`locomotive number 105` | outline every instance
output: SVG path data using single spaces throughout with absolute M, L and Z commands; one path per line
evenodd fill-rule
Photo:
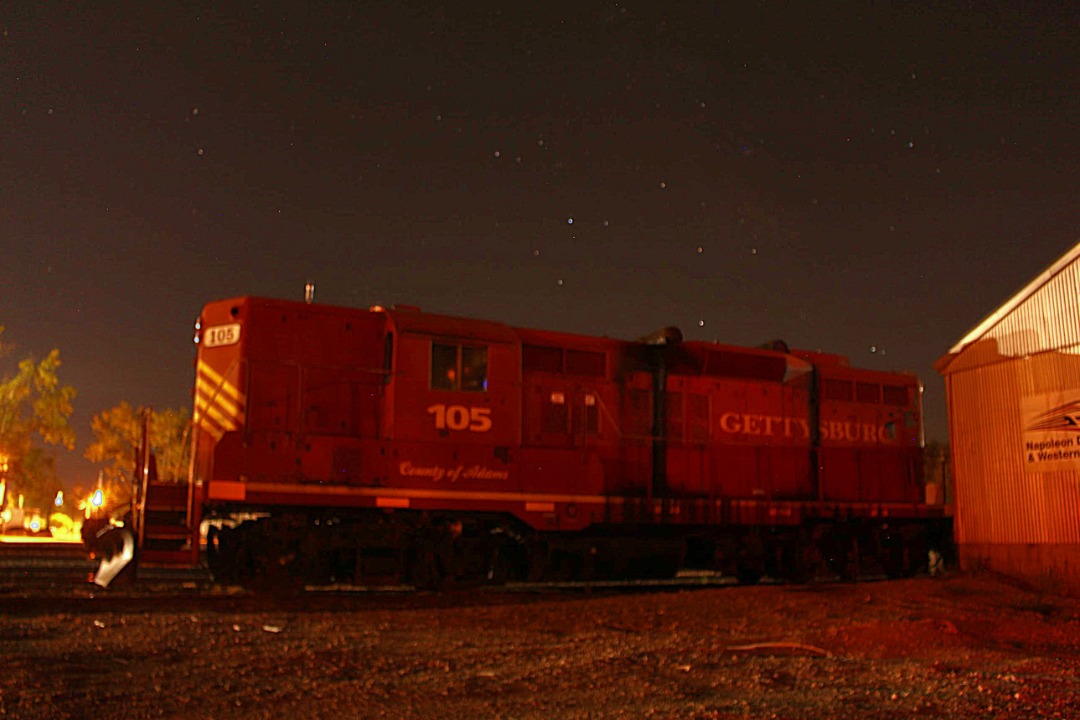
M 458 405 L 435 404 L 427 408 L 427 412 L 434 416 L 435 428 L 441 430 L 447 429 L 460 431 L 465 430 L 472 432 L 486 432 L 492 429 L 491 409 L 482 407 L 469 407 Z
M 203 346 L 209 348 L 231 345 L 239 342 L 241 326 L 237 323 L 214 326 L 206 328 L 203 332 L 202 337 Z

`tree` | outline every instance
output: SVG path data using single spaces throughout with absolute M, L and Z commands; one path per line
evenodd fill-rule
M 125 401 L 94 416 L 90 425 L 96 439 L 86 449 L 84 456 L 93 462 L 103 463 L 102 476 L 104 488 L 115 501 L 120 502 L 131 497 L 131 480 L 135 469 L 136 455 L 141 445 L 142 423 L 141 419 L 144 408 L 135 408 Z M 149 434 L 149 446 L 155 457 L 158 479 L 163 481 L 178 482 L 186 479 L 187 472 L 189 413 L 182 409 L 166 409 L 159 411 L 150 409 Z
M 43 506 L 53 498 L 57 487 L 53 458 L 42 448 L 41 444 L 74 448 L 75 434 L 67 422 L 73 410 L 72 402 L 76 394 L 75 388 L 60 383 L 58 369 L 61 365 L 59 349 L 52 349 L 44 359 L 37 361 L 31 357 L 20 361 L 14 374 L 0 376 L 0 454 L 6 461 L 7 468 L 5 480 L 10 493 L 23 494 L 29 504 Z M 8 354 L 10 346 L 0 344 L 0 354 Z

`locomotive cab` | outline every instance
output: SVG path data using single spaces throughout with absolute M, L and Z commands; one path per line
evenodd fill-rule
M 518 489 L 519 480 L 511 470 L 512 449 L 520 444 L 520 351 L 516 335 L 504 325 L 474 321 L 465 321 L 408 310 L 386 310 L 388 337 L 394 337 L 395 348 L 393 366 L 386 388 L 384 439 L 390 443 L 387 472 L 387 486 L 433 491 L 450 490 L 464 485 L 503 491 Z

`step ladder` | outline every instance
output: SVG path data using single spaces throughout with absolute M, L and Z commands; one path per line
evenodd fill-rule
M 102 559 L 93 581 L 105 588 L 123 574 L 134 580 L 139 566 L 152 567 L 193 568 L 199 560 L 200 527 L 201 518 L 191 479 L 178 482 L 163 482 L 158 479 L 155 457 L 148 446 L 150 410 L 143 409 L 141 440 L 136 456 L 131 511 L 125 526 L 109 529 L 97 537 L 95 551 Z
M 198 559 L 199 528 L 193 509 L 193 500 L 188 482 L 173 483 L 147 479 L 136 507 L 137 561 L 140 565 L 175 566 L 194 566 Z

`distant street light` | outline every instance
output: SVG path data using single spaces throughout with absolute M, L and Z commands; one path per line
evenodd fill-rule
M 9 467 L 9 456 L 0 452 L 0 510 L 2 510 L 6 503 L 7 483 L 7 474 Z

